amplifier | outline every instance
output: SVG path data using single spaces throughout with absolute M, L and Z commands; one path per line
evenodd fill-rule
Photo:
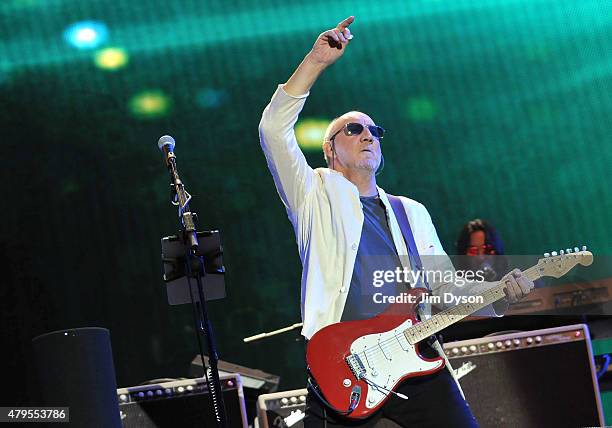
M 257 405 L 258 415 L 254 425 L 255 428 L 304 428 L 303 420 L 305 415 L 307 388 L 287 391 L 260 395 Z M 400 426 L 386 418 L 380 418 L 372 428 L 401 428 Z
M 307 389 L 300 389 L 260 395 L 257 403 L 258 415 L 259 428 L 284 427 L 303 428 L 303 422 L 301 421 L 306 404 Z
M 244 390 L 251 389 L 268 393 L 277 391 L 280 380 L 280 376 L 272 374 L 256 369 L 250 368 L 222 360 L 218 360 L 217 366 L 220 374 L 240 374 Z M 203 376 L 204 372 L 200 355 L 196 355 L 191 363 L 190 375 L 194 376 Z M 209 365 L 209 360 L 208 356 L 204 356 L 204 361 L 207 366 Z
M 604 315 L 610 313 L 609 309 L 612 308 L 612 277 L 580 283 L 573 283 L 540 288 L 534 290 L 521 301 L 511 304 L 505 315 L 542 314 L 558 315 L 562 314 L 573 315 Z
M 558 427 L 603 426 L 604 422 L 588 327 L 582 324 L 568 326 L 492 336 L 444 344 L 444 351 L 455 367 L 469 362 L 476 367 L 460 381 L 465 397 L 482 428 L 492 427 Z
M 247 421 L 250 425 L 256 417 L 256 405 L 258 397 L 263 393 L 271 393 L 277 391 L 280 380 L 280 376 L 221 360 L 218 360 L 218 368 L 220 375 L 232 373 L 240 374 L 244 391 L 245 401 L 247 412 Z M 190 374 L 195 377 L 203 376 L 204 372 L 202 365 L 201 357 L 198 355 L 192 360 Z M 209 365 L 208 357 L 204 355 L 205 365 Z
M 210 401 L 208 386 L 204 378 L 198 378 L 117 389 L 121 420 L 123 428 L 169 428 L 180 427 L 189 428 L 215 426 L 216 421 L 214 411 Z M 241 380 L 238 374 L 220 376 L 222 390 L 229 427 L 247 427 L 245 405 Z

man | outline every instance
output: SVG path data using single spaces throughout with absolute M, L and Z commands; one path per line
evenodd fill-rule
M 323 145 L 324 154 L 329 167 L 313 170 L 307 163 L 297 143 L 293 129 L 310 89 L 323 71 L 343 55 L 352 37 L 349 27 L 355 19 L 351 16 L 334 28 L 320 34 L 313 47 L 286 83 L 278 88 L 263 113 L 259 129 L 261 144 L 278 191 L 293 226 L 303 267 L 302 280 L 302 304 L 303 334 L 308 340 L 324 326 L 344 320 L 361 319 L 372 313 L 364 313 L 359 295 L 373 286 L 365 264 L 374 258 L 390 270 L 406 264 L 407 246 L 387 194 L 376 185 L 376 172 L 382 161 L 380 141 L 385 131 L 363 112 L 349 112 L 335 119 L 328 128 Z M 396 426 L 477 426 L 447 363 L 447 368 L 435 374 L 404 382 L 398 389 L 408 400 L 391 396 L 379 412 L 371 418 L 359 421 L 350 421 L 329 409 L 312 394 L 308 395 L 305 427 L 376 426 L 384 420 L 394 422 Z M 423 256 L 445 255 L 428 212 L 422 204 L 407 198 L 400 199 L 408 218 L 419 254 Z M 505 277 L 508 301 L 514 302 L 529 292 L 533 284 L 517 270 Z M 431 284 L 432 293 L 476 294 L 492 286 L 484 282 L 459 289 L 452 284 Z M 432 352 L 443 355 L 440 345 L 433 341 L 422 353 Z M 495 308 L 501 310 L 508 305 L 503 303 Z M 489 306 L 489 315 L 497 315 Z

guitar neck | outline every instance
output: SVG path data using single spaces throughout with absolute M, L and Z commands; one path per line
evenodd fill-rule
M 481 294 L 482 298 L 479 303 L 464 303 L 456 305 L 437 314 L 425 321 L 416 324 L 403 332 L 409 343 L 414 344 L 429 337 L 434 334 L 487 306 L 507 296 L 504 291 L 505 284 L 499 280 L 494 286 Z M 533 281 L 542 277 L 536 265 L 524 271 L 523 274 Z

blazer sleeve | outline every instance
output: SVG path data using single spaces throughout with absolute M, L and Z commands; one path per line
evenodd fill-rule
M 312 190 L 315 179 L 315 174 L 313 170 L 308 164 L 297 142 L 294 130 L 294 126 L 303 107 L 308 94 L 296 97 L 291 96 L 286 93 L 280 84 L 270 102 L 264 110 L 259 126 L 259 133 L 260 143 L 280 197 L 286 208 L 291 221 L 296 225 L 296 214 L 300 209 L 308 194 Z

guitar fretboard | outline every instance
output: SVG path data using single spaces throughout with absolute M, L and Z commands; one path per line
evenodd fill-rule
M 479 303 L 462 303 L 445 310 L 433 316 L 427 320 L 416 324 L 403 332 L 409 343 L 413 345 L 420 341 L 425 339 L 460 320 L 489 305 L 501 299 L 506 296 L 504 292 L 505 282 L 498 281 L 496 285 L 482 293 L 482 301 Z M 541 276 L 537 265 L 523 271 L 524 275 L 533 281 L 538 280 Z

